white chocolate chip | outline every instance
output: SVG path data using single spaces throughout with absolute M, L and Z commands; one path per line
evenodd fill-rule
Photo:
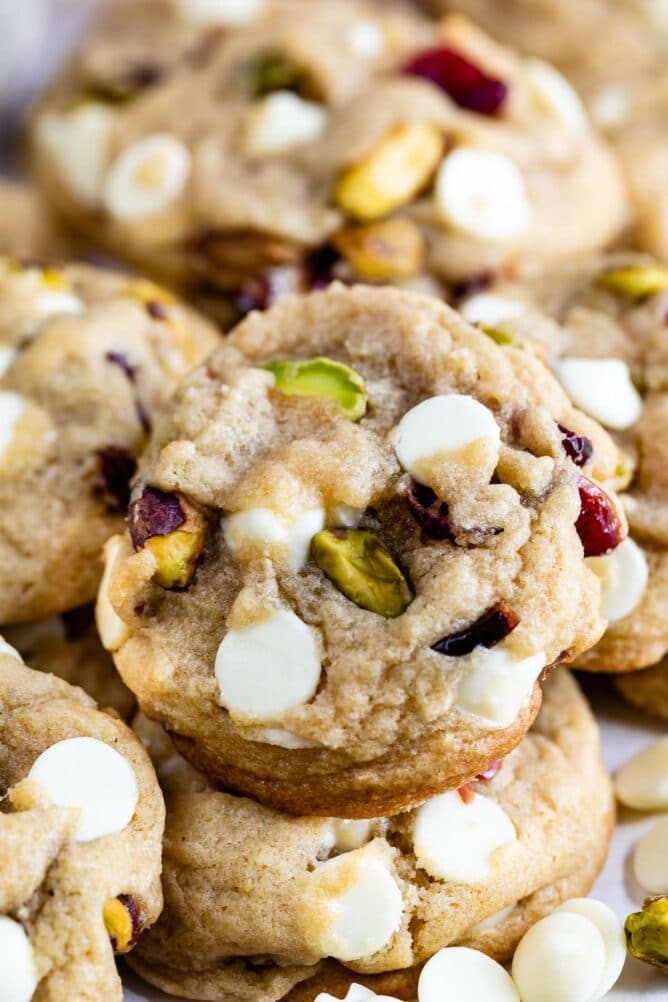
M 507 919 L 514 911 L 518 904 L 512 904 L 505 908 L 484 919 L 471 928 L 471 932 L 482 933 L 495 929 Z
M 386 946 L 400 927 L 403 910 L 402 892 L 386 865 L 367 846 L 323 862 L 311 875 L 311 892 L 319 910 L 318 945 L 324 955 L 348 962 L 371 956 Z
M 603 975 L 593 996 L 594 999 L 601 999 L 607 994 L 620 977 L 626 958 L 626 948 L 623 924 L 612 910 L 602 902 L 589 898 L 576 898 L 565 902 L 556 911 L 580 915 L 590 920 L 598 929 L 603 939 L 606 955 L 606 960 Z
M 245 151 L 249 157 L 258 158 L 269 157 L 281 154 L 297 146 L 317 140 L 325 129 L 327 117 L 325 110 L 319 105 L 313 102 L 306 101 L 290 91 L 278 91 L 257 102 L 249 113 L 245 135 Z
M 590 113 L 593 121 L 598 128 L 605 131 L 619 127 L 627 120 L 631 111 L 631 102 L 628 91 L 621 85 L 613 84 L 602 89 L 596 94 L 590 104 Z
M 15 658 L 22 664 L 23 660 L 19 652 L 2 637 L 0 635 L 0 654 Z
M 46 749 L 37 759 L 31 768 L 28 778 L 45 792 L 51 802 L 59 806 L 80 808 L 81 815 L 75 838 L 83 843 L 124 830 L 133 818 L 138 800 L 138 786 L 134 770 L 126 758 L 108 744 L 92 737 L 76 737 L 63 740 Z
M 516 318 L 528 312 L 526 304 L 519 300 L 491 293 L 479 293 L 468 298 L 460 305 L 459 312 L 470 324 L 483 324 L 494 326 Z
M 238 26 L 252 22 L 262 13 L 265 5 L 265 0 L 178 0 L 178 4 L 185 16 L 195 21 L 226 26 Z
M 668 893 L 668 853 L 665 849 L 668 845 L 668 815 L 655 822 L 646 834 L 638 843 L 635 850 L 633 861 L 634 874 L 639 884 L 646 890 L 653 894 L 663 894 Z
M 9 369 L 18 355 L 16 350 L 9 347 L 0 347 L 0 377 L 2 377 Z
M 628 365 L 620 359 L 594 359 L 566 357 L 554 362 L 554 369 L 558 379 L 573 402 L 584 411 L 610 429 L 621 430 L 629 428 L 639 420 L 642 412 L 642 399 L 632 382 Z
M 95 615 L 97 628 L 103 647 L 109 651 L 116 651 L 130 638 L 131 632 L 127 624 L 118 616 L 109 599 L 109 585 L 114 572 L 115 563 L 125 549 L 125 543 L 122 537 L 117 535 L 110 538 L 104 546 L 105 566 L 97 597 Z
M 435 195 L 437 207 L 444 223 L 469 236 L 484 241 L 504 241 L 516 239 L 524 234 L 530 226 L 531 209 L 522 174 L 514 162 L 504 155 L 479 149 L 459 147 L 445 157 L 437 173 Z
M 373 998 L 379 1002 L 400 1002 L 393 997 L 383 995 L 381 996 L 376 995 L 373 991 L 357 983 L 350 984 L 350 986 L 344 998 L 340 1000 L 328 993 L 321 993 L 315 998 L 314 1002 L 370 1002 Z
M 456 394 L 431 397 L 423 401 L 405 414 L 392 434 L 392 443 L 401 466 L 419 482 L 426 483 L 420 471 L 425 462 L 436 456 L 458 452 L 480 440 L 487 440 L 498 455 L 500 440 L 500 429 L 491 411 L 473 397 Z
M 599 997 L 594 993 L 606 974 L 606 952 L 604 940 L 597 926 L 590 919 L 578 914 L 557 912 L 541 920 L 528 930 L 518 945 L 512 964 L 512 975 L 521 995 L 522 1002 L 593 1002 Z
M 619 546 L 604 556 L 587 558 L 586 563 L 597 575 L 601 580 L 603 612 L 609 623 L 614 623 L 624 618 L 638 606 L 646 590 L 649 574 L 647 559 L 643 550 L 628 536 Z
M 156 215 L 172 205 L 182 193 L 190 172 L 190 153 L 186 146 L 176 137 L 167 133 L 156 133 L 140 140 L 122 152 L 107 172 L 104 183 L 103 199 L 106 210 L 116 219 L 130 222 Z
M 38 979 L 32 947 L 29 939 L 21 924 L 6 916 L 0 916 L 0 1002 L 30 1002 L 37 987 Z
M 311 538 L 325 527 L 325 510 L 320 508 L 308 510 L 290 519 L 280 517 L 271 508 L 256 508 L 227 515 L 223 521 L 223 531 L 226 544 L 233 555 L 247 560 L 260 555 L 267 556 L 296 572 L 307 562 Z
M 95 207 L 100 201 L 104 175 L 109 156 L 110 140 L 114 114 L 110 109 L 99 103 L 87 102 L 65 114 L 46 114 L 37 119 L 35 139 L 39 152 L 54 165 L 59 176 L 71 194 L 87 207 Z
M 221 705 L 229 711 L 233 719 L 248 723 L 270 721 L 287 711 L 307 703 L 315 694 L 321 674 L 321 653 L 318 633 L 290 610 L 276 608 L 263 620 L 242 628 L 228 630 L 218 649 L 215 664 L 215 673 L 219 688 Z
M 652 742 L 620 769 L 616 775 L 614 783 L 617 797 L 623 804 L 637 810 L 668 810 L 668 736 Z
M 314 748 L 319 746 L 314 742 L 300 737 L 282 728 L 262 728 L 260 731 L 261 737 L 266 743 L 289 749 L 295 749 Z
M 34 300 L 34 308 L 41 319 L 63 315 L 80 315 L 84 310 L 84 302 L 71 292 L 58 290 L 43 292 Z
M 334 527 L 351 528 L 357 528 L 359 525 L 364 514 L 364 509 L 355 508 L 345 504 L 336 504 L 329 510 L 327 518 L 327 524 Z
M 501 728 L 510 726 L 515 720 L 519 711 L 530 697 L 536 682 L 546 663 L 544 652 L 539 652 L 521 660 L 514 659 L 498 644 L 490 650 L 479 645 L 468 657 L 468 664 L 458 684 L 455 699 L 456 706 L 462 711 L 482 718 L 488 728 Z
M 418 997 L 421 1002 L 445 1002 L 451 1000 L 458 1002 L 520 1002 L 519 994 L 511 978 L 500 964 L 479 951 L 463 947 L 449 947 L 441 950 L 428 960 L 421 973 L 418 984 Z
M 25 398 L 14 391 L 0 391 L 0 468 L 6 454 L 11 446 L 14 439 L 16 426 L 26 411 L 27 405 Z
M 339 852 L 348 852 L 360 848 L 372 838 L 373 820 L 367 819 L 350 820 L 346 819 L 330 818 L 328 822 L 331 849 L 335 849 Z
M 492 876 L 494 855 L 500 847 L 517 839 L 517 833 L 511 820 L 496 802 L 487 797 L 471 792 L 467 803 L 457 790 L 430 799 L 416 811 L 413 829 L 413 845 L 418 865 L 434 878 L 468 884 L 480 884 Z
M 538 59 L 531 59 L 526 62 L 525 73 L 533 97 L 540 109 L 568 130 L 578 134 L 588 129 L 588 120 L 583 104 L 573 88 L 562 75 L 550 64 Z
M 380 25 L 375 21 L 367 19 L 353 21 L 348 30 L 348 43 L 351 49 L 356 55 L 368 58 L 378 57 L 384 49 L 384 36 Z

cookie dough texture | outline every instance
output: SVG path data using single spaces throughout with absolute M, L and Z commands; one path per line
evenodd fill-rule
M 519 260 L 542 263 L 606 246 L 626 220 L 625 199 L 617 166 L 576 107 L 565 119 L 530 79 L 526 63 L 457 16 L 437 25 L 415 11 L 399 13 L 390 5 L 332 0 L 267 0 L 253 21 L 221 28 L 188 19 L 188 3 L 141 0 L 92 34 L 36 113 L 32 130 L 35 175 L 56 208 L 83 231 L 122 257 L 201 294 L 224 290 L 264 304 L 285 287 L 307 287 L 322 280 L 322 247 L 350 245 L 348 230 L 356 224 L 400 219 L 414 227 L 408 266 L 393 261 L 390 276 L 403 281 L 420 272 L 456 281 Z M 418 54 L 443 46 L 454 50 L 495 81 L 505 95 L 498 109 L 471 110 L 423 75 L 408 75 L 406 65 Z M 460 149 L 484 154 L 483 175 L 471 172 L 453 200 L 495 205 L 494 212 L 511 214 L 498 232 L 483 234 L 475 220 L 448 219 L 435 183 L 445 157 Z M 344 253 L 343 270 L 355 277 L 379 277 L 352 252 Z M 94 164 L 82 180 L 73 165 L 83 145 Z M 512 203 L 498 191 L 501 176 L 511 175 Z M 267 78 L 268 57 L 289 73 Z
M 594 464 L 583 471 L 605 481 L 613 475 L 619 453 L 602 428 L 573 408 L 543 363 L 528 350 L 498 346 L 436 300 L 405 292 L 333 285 L 323 292 L 289 300 L 247 318 L 180 390 L 169 413 L 160 420 L 141 463 L 134 494 L 136 501 L 147 487 L 182 497 L 207 519 L 207 539 L 195 574 L 186 590 L 165 589 L 154 580 L 159 564 L 150 548 L 122 543 L 113 561 L 106 595 L 131 634 L 115 653 L 117 668 L 147 715 L 164 723 L 190 761 L 225 784 L 288 812 L 367 817 L 402 810 L 436 792 L 461 786 L 518 743 L 539 708 L 538 685 L 508 726 L 497 727 L 457 706 L 458 685 L 473 668 L 472 656 L 445 658 L 431 649 L 434 643 L 475 622 L 498 602 L 507 602 L 521 622 L 495 651 L 513 664 L 538 654 L 538 668 L 575 657 L 596 642 L 603 630 L 598 580 L 585 563 L 575 523 L 579 515 L 578 469 L 565 454 L 556 421 L 595 439 Z M 407 577 L 415 597 L 402 614 L 392 619 L 357 606 L 310 560 L 294 571 L 267 546 L 232 554 L 225 540 L 226 515 L 261 508 L 288 520 L 317 505 L 327 526 L 340 525 L 341 505 L 361 519 L 360 527 L 377 534 Z M 238 630 L 279 610 L 288 610 L 317 632 L 323 668 L 314 698 L 262 722 L 232 717 L 221 705 L 214 667 L 219 646 L 229 629 Z M 456 392 L 490 407 L 502 441 L 496 483 L 490 484 L 493 464 L 477 450 L 436 464 L 428 477 L 440 478 L 439 498 L 447 504 L 451 538 L 439 541 L 422 534 L 406 503 L 411 480 L 398 463 L 390 437 L 403 415 L 424 399 Z M 352 367 L 363 381 L 368 399 L 366 416 L 350 421 L 335 400 L 283 394 L 259 366 L 274 359 L 301 359 L 324 355 Z
M 65 257 L 72 252 L 72 244 L 58 230 L 49 209 L 37 192 L 27 185 L 3 181 L 0 184 L 0 254 L 12 254 L 20 258 L 44 260 L 52 260 Z
M 144 936 L 129 962 L 144 978 L 173 994 L 206 999 L 274 1002 L 294 988 L 290 1000 L 312 1000 L 319 991 L 345 988 L 353 979 L 402 998 L 414 998 L 418 966 L 442 946 L 461 941 L 507 961 L 525 928 L 570 895 L 587 893 L 605 857 L 613 818 L 610 784 L 601 762 L 597 727 L 576 684 L 564 669 L 547 681 L 543 706 L 533 728 L 491 781 L 481 781 L 473 785 L 507 812 L 517 832 L 517 841 L 507 844 L 495 859 L 493 876 L 481 886 L 433 879 L 420 869 L 411 845 L 413 814 L 372 821 L 367 842 L 389 866 L 401 889 L 404 910 L 401 927 L 384 950 L 348 966 L 322 958 L 314 944 L 317 920 L 306 921 L 312 883 L 330 854 L 329 819 L 286 817 L 246 799 L 219 792 L 149 730 L 149 744 L 165 789 L 168 816 L 165 843 L 164 879 L 165 910 L 158 924 Z M 478 923 L 508 909 L 490 929 L 478 929 Z
M 84 690 L 102 709 L 111 708 L 127 721 L 135 710 L 136 703 L 133 695 L 122 681 L 115 668 L 112 657 L 102 646 L 94 625 L 94 611 L 92 606 L 85 606 L 50 619 L 8 627 L 3 630 L 4 639 L 18 651 L 29 667 L 51 673 Z
M 1 653 L 0 658 L 0 785 L 9 794 L 3 800 L 0 822 L 0 914 L 19 922 L 30 939 L 38 981 L 34 1002 L 55 1002 L 66 999 L 78 1002 L 121 1002 L 122 990 L 108 933 L 102 920 L 105 902 L 122 894 L 132 898 L 144 928 L 154 922 L 161 911 L 161 842 L 164 826 L 164 804 L 152 764 L 137 737 L 116 718 L 97 710 L 91 698 L 58 678 L 26 668 L 14 656 Z M 59 741 L 82 736 L 95 738 L 113 747 L 132 765 L 140 793 L 134 817 L 121 832 L 84 843 L 73 839 L 80 811 L 55 805 L 41 794 L 38 786 L 22 783 L 39 755 Z
M 129 479 L 156 413 L 167 403 L 179 379 L 218 343 L 218 335 L 208 323 L 152 284 L 119 274 L 72 265 L 56 269 L 20 266 L 11 259 L 0 260 L 0 409 L 0 564 L 5 570 L 0 596 L 0 624 L 45 618 L 93 600 L 101 573 L 101 548 L 107 537 L 123 526 Z
M 622 360 L 628 368 L 630 379 L 643 399 L 638 419 L 625 429 L 613 432 L 622 454 L 616 481 L 629 523 L 631 537 L 643 549 L 648 565 L 649 581 L 636 607 L 620 620 L 611 624 L 601 642 L 578 659 L 577 666 L 596 671 L 623 672 L 656 664 L 668 651 L 668 481 L 666 475 L 668 459 L 668 351 L 665 334 L 665 318 L 668 307 L 668 273 L 646 256 L 623 253 L 580 260 L 544 276 L 517 282 L 497 281 L 484 292 L 519 305 L 519 315 L 499 323 L 500 329 L 513 336 L 530 338 L 540 343 L 558 376 L 560 359 Z M 655 286 L 644 293 L 633 294 L 633 282 L 651 275 Z M 611 420 L 622 402 L 612 391 Z M 592 376 L 602 387 L 604 375 Z M 466 311 L 465 300 L 458 304 Z

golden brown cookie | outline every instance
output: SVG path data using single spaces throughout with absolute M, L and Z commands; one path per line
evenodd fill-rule
M 653 666 L 640 672 L 618 675 L 614 681 L 615 686 L 627 702 L 634 706 L 646 711 L 651 715 L 668 721 L 668 661 L 664 660 Z
M 13 985 L 15 999 L 39 1002 L 66 1000 L 122 1002 L 122 989 L 113 956 L 131 950 L 141 932 L 156 920 L 163 904 L 160 883 L 164 804 L 152 764 L 135 735 L 117 717 L 98 711 L 91 698 L 56 677 L 26 668 L 4 640 L 0 660 L 0 783 L 4 796 L 0 818 L 0 963 L 4 986 Z
M 332 286 L 324 292 L 292 299 L 246 319 L 180 390 L 169 413 L 160 421 L 141 463 L 129 511 L 129 535 L 111 540 L 97 614 L 102 637 L 143 710 L 166 726 L 188 759 L 224 784 L 291 813 L 366 817 L 403 810 L 433 794 L 461 786 L 518 743 L 539 708 L 538 678 L 548 666 L 576 656 L 600 638 L 600 583 L 582 557 L 618 544 L 626 533 L 621 508 L 588 478 L 611 479 L 619 452 L 601 428 L 573 408 L 542 362 L 528 350 L 500 346 L 436 300 L 395 290 Z M 575 464 L 564 448 L 559 422 L 592 438 L 596 446 L 584 467 Z
M 235 25 L 183 0 L 143 0 L 118 11 L 89 38 L 36 112 L 32 130 L 35 175 L 57 209 L 96 242 L 203 297 L 222 314 L 221 295 L 227 296 L 227 314 L 269 304 L 284 291 L 318 287 L 332 278 L 403 283 L 419 276 L 460 281 L 487 269 L 524 261 L 546 263 L 604 247 L 626 222 L 625 196 L 616 163 L 591 129 L 575 94 L 555 70 L 535 68 L 458 16 L 436 25 L 417 12 L 361 0 L 341 5 L 339 0 L 271 0 L 251 5 Z
M 129 962 L 143 977 L 169 993 L 206 999 L 274 1002 L 288 993 L 291 1002 L 307 1002 L 324 989 L 339 994 L 353 980 L 402 998 L 414 998 L 419 965 L 444 945 L 462 941 L 505 961 L 526 928 L 570 895 L 587 893 L 606 855 L 613 818 L 610 784 L 601 762 L 597 726 L 573 678 L 563 669 L 546 683 L 544 705 L 530 733 L 487 780 L 482 778 L 467 788 L 442 795 L 407 815 L 363 822 L 287 817 L 245 799 L 221 793 L 177 756 L 155 726 L 145 721 L 137 725 L 155 758 L 168 803 L 164 872 L 165 911 L 157 925 L 143 938 Z
M 218 344 L 218 334 L 210 324 L 151 283 L 117 273 L 75 265 L 56 268 L 40 268 L 0 259 L 0 561 L 4 574 L 0 598 L 0 623 L 21 622 L 49 617 L 94 600 L 101 572 L 101 549 L 108 536 L 122 527 L 135 463 L 158 411 L 167 403 L 180 378 Z
M 42 200 L 37 192 L 27 185 L 0 180 L 0 254 L 11 254 L 23 259 L 55 260 L 72 254 L 72 243 L 58 231 L 57 226 L 46 203 Z

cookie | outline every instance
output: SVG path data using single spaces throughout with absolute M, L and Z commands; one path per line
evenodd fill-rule
M 618 675 L 614 681 L 615 687 L 628 703 L 661 719 L 668 720 L 668 661 L 665 660 L 642 671 Z
M 0 254 L 12 254 L 25 259 L 53 260 L 69 255 L 72 250 L 71 242 L 59 232 L 47 206 L 33 189 L 27 185 L 0 180 Z
M 365 817 L 401 811 L 435 793 L 459 787 L 517 744 L 539 708 L 538 679 L 550 665 L 573 658 L 597 641 L 602 631 L 599 582 L 582 555 L 620 542 L 626 532 L 621 508 L 587 478 L 612 478 L 619 451 L 597 424 L 575 410 L 541 361 L 528 351 L 498 345 L 435 299 L 397 290 L 334 286 L 307 297 L 295 297 L 247 318 L 179 391 L 170 411 L 160 420 L 141 462 L 129 510 L 129 534 L 111 540 L 97 614 L 102 639 L 144 712 L 166 725 L 187 758 L 221 783 L 289 813 Z M 558 422 L 594 442 L 584 469 L 567 455 Z
M 84 690 L 103 709 L 112 708 L 126 721 L 132 716 L 136 708 L 135 698 L 118 675 L 110 655 L 102 646 L 95 627 L 93 606 L 84 606 L 50 619 L 8 627 L 3 632 L 4 639 L 16 649 L 29 667 L 51 673 Z
M 57 999 L 99 999 L 121 1002 L 122 988 L 113 955 L 132 949 L 141 931 L 156 920 L 163 904 L 160 882 L 164 803 L 152 764 L 137 737 L 117 717 L 98 711 L 93 700 L 61 679 L 23 666 L 17 653 L 3 641 L 0 657 L 0 783 L 4 796 L 0 824 L 0 966 L 3 988 L 11 984 L 15 1002 L 46 1002 Z
M 19 265 L 12 258 L 0 261 L 0 564 L 5 570 L 0 596 L 0 624 L 47 618 L 94 600 L 101 573 L 101 548 L 108 536 L 122 528 L 135 461 L 157 412 L 168 401 L 180 378 L 218 343 L 218 334 L 207 322 L 150 283 L 120 274 L 74 265 L 53 269 Z
M 520 261 L 545 263 L 606 246 L 626 221 L 625 198 L 617 165 L 592 130 L 570 85 L 549 68 L 540 72 L 457 16 L 435 25 L 417 12 L 399 13 L 390 5 L 332 0 L 274 0 L 250 5 L 240 25 L 196 3 L 141 0 L 93 33 L 36 113 L 32 130 L 35 174 L 53 204 L 77 226 L 113 252 L 183 286 L 221 312 L 272 303 L 285 288 L 302 291 L 332 279 L 393 282 L 463 280 L 484 270 Z
M 470 787 L 439 796 L 407 815 L 363 822 L 287 817 L 251 801 L 220 792 L 178 757 L 163 736 L 144 723 L 139 728 L 155 758 L 167 800 L 164 875 L 165 910 L 159 922 L 143 937 L 129 962 L 149 982 L 177 996 L 271 1002 L 287 994 L 292 1002 L 311 1000 L 323 989 L 343 994 L 351 980 L 362 982 L 378 992 L 414 998 L 419 965 L 444 945 L 462 941 L 506 961 L 526 928 L 573 893 L 587 893 L 605 857 L 613 819 L 610 784 L 601 761 L 597 726 L 573 678 L 563 669 L 546 682 L 543 707 L 531 731 L 518 748 Z
M 601 576 L 605 611 L 610 625 L 601 643 L 578 659 L 577 666 L 596 671 L 623 672 L 656 664 L 668 651 L 668 481 L 666 474 L 668 427 L 668 351 L 665 338 L 665 317 L 668 306 L 668 271 L 647 257 L 625 254 L 582 260 L 539 278 L 517 282 L 499 281 L 458 303 L 464 314 L 508 337 L 528 337 L 541 343 L 554 371 L 575 404 L 607 426 L 614 433 L 624 456 L 616 480 L 629 521 L 632 536 L 608 556 L 594 558 L 591 565 Z

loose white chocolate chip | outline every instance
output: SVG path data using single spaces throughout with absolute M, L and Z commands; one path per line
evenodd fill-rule
M 105 649 L 112 652 L 118 650 L 130 638 L 131 632 L 128 626 L 115 611 L 109 599 L 109 585 L 114 572 L 115 563 L 125 548 L 125 542 L 121 536 L 113 536 L 107 542 L 104 548 L 105 566 L 97 597 L 95 613 L 96 623 L 102 644 Z
M 18 352 L 14 349 L 7 347 L 0 347 L 0 377 L 2 377 L 9 369 L 18 355 Z
M 603 614 L 611 624 L 624 618 L 637 607 L 646 591 L 649 575 L 647 559 L 644 551 L 628 536 L 623 542 L 608 554 L 600 557 L 587 558 L 586 563 L 597 575 L 601 581 Z
M 104 183 L 103 199 L 106 210 L 117 220 L 131 222 L 153 216 L 171 206 L 182 193 L 190 172 L 190 154 L 186 146 L 176 137 L 167 133 L 157 133 L 140 140 L 122 152 L 107 172 Z
M 639 884 L 646 890 L 653 894 L 663 894 L 668 893 L 668 854 L 666 850 L 668 843 L 668 817 L 663 817 L 655 823 L 638 843 L 635 850 L 633 861 L 634 874 Z
M 403 901 L 400 889 L 386 865 L 365 847 L 334 858 L 323 863 L 311 874 L 312 892 L 319 908 L 318 946 L 325 956 L 348 962 L 371 956 L 386 946 L 400 927 L 403 909 Z
M 457 1002 L 520 1002 L 520 996 L 511 978 L 500 964 L 479 951 L 463 947 L 449 947 L 441 950 L 428 960 L 421 973 L 418 984 L 418 997 L 421 1002 L 444 1002 L 451 999 Z
M 242 628 L 228 630 L 218 649 L 215 664 L 215 673 L 219 688 L 221 705 L 229 711 L 233 719 L 248 723 L 270 721 L 289 710 L 305 704 L 315 695 L 321 672 L 321 654 L 318 634 L 291 610 L 278 609 L 271 612 L 265 619 Z
M 99 103 L 87 102 L 65 114 L 45 114 L 37 120 L 35 139 L 38 151 L 54 165 L 58 174 L 70 193 L 86 206 L 93 207 L 99 203 L 102 191 L 104 175 L 108 159 L 114 114 L 110 109 Z
M 37 987 L 38 980 L 32 947 L 25 931 L 20 923 L 6 916 L 0 916 L 0 1002 L 30 1002 Z
M 22 663 L 23 659 L 17 650 L 7 642 L 4 638 L 0 636 L 0 654 L 14 658 Z
M 436 205 L 444 223 L 473 238 L 485 241 L 504 241 L 516 239 L 528 230 L 531 218 L 531 209 L 522 174 L 514 162 L 504 155 L 479 149 L 459 147 L 445 157 L 437 173 L 435 188 Z
M 603 998 L 610 990 L 620 977 L 626 958 L 626 948 L 623 924 L 609 907 L 601 902 L 588 898 L 576 898 L 566 902 L 557 909 L 558 912 L 580 915 L 589 920 L 597 927 L 603 939 L 606 955 L 605 968 L 600 982 L 593 996 L 594 1000 Z
M 652 742 L 619 770 L 615 777 L 614 784 L 617 797 L 623 804 L 637 810 L 668 810 L 668 736 Z
M 554 362 L 554 371 L 569 397 L 578 407 L 610 429 L 623 430 L 632 426 L 639 420 L 642 412 L 642 400 L 631 380 L 628 364 L 618 359 L 594 359 L 566 357 Z
M 17 425 L 27 410 L 27 403 L 24 397 L 13 391 L 0 391 L 0 470 L 4 460 L 13 442 Z
M 311 538 L 325 527 L 325 510 L 320 508 L 308 510 L 291 519 L 280 518 L 271 508 L 256 508 L 227 515 L 223 521 L 224 539 L 232 554 L 243 559 L 250 559 L 259 555 L 267 556 L 295 571 L 300 570 L 307 561 Z
M 434 878 L 468 884 L 480 884 L 492 876 L 495 855 L 500 847 L 517 839 L 517 833 L 511 820 L 499 805 L 488 797 L 470 792 L 466 800 L 455 790 L 430 799 L 416 811 L 413 830 L 413 845 L 418 865 Z
M 392 443 L 401 466 L 417 480 L 422 483 L 426 482 L 420 471 L 424 464 L 433 457 L 450 453 L 454 454 L 481 440 L 488 441 L 498 457 L 500 442 L 500 429 L 491 411 L 473 397 L 456 394 L 431 397 L 414 407 L 405 414 L 392 434 Z
M 339 852 L 348 852 L 360 848 L 371 840 L 372 835 L 373 821 L 368 819 L 353 820 L 332 818 L 328 822 L 329 833 L 331 837 L 331 849 L 335 849 Z
M 501 728 L 509 726 L 514 722 L 520 709 L 529 698 L 536 682 L 546 663 L 544 652 L 539 652 L 521 660 L 515 660 L 499 645 L 491 649 L 478 647 L 468 657 L 468 663 L 458 684 L 455 699 L 456 706 L 462 711 L 483 718 L 488 728 Z
M 384 48 L 384 36 L 380 25 L 372 20 L 355 20 L 348 29 L 348 42 L 351 49 L 356 55 L 371 58 L 379 56 Z
M 578 914 L 556 912 L 541 920 L 528 930 L 518 945 L 512 964 L 512 974 L 523 1002 L 594 1002 L 598 985 L 602 983 L 606 969 L 606 952 L 604 940 L 597 926 L 590 919 Z
M 538 59 L 531 59 L 526 62 L 525 75 L 530 87 L 532 95 L 541 110 L 573 133 L 583 133 L 588 127 L 588 119 L 583 105 L 575 91 L 563 76 L 551 65 Z
M 245 136 L 245 150 L 248 156 L 258 158 L 275 156 L 295 147 L 318 139 L 322 134 L 326 126 L 327 114 L 321 106 L 313 102 L 306 101 L 290 91 L 277 91 L 256 103 L 249 114 Z
M 63 740 L 46 749 L 35 761 L 27 778 L 45 792 L 50 801 L 59 806 L 80 808 L 81 816 L 75 836 L 77 841 L 86 842 L 107 835 L 118 833 L 125 829 L 134 816 L 139 794 L 134 770 L 125 757 L 103 741 L 89 737 L 78 737 Z
M 527 312 L 527 305 L 520 300 L 491 293 L 478 293 L 465 300 L 461 305 L 459 312 L 470 324 L 482 324 L 494 326 L 516 318 Z
M 178 4 L 185 15 L 195 21 L 226 26 L 238 26 L 252 22 L 261 14 L 265 4 L 265 0 L 178 0 Z

